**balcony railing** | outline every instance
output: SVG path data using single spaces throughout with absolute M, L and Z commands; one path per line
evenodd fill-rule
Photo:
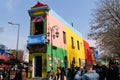
M 36 35 L 28 36 L 27 46 L 28 45 L 32 45 L 41 44 L 45 44 L 46 39 L 45 41 L 45 35 L 43 34 L 39 34 L 41 35 Z

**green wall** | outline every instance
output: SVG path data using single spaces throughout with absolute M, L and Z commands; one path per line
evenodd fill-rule
M 57 63 L 61 64 L 57 67 L 65 67 L 64 62 L 64 57 L 67 56 L 66 52 L 67 51 L 61 48 L 56 47 L 55 49 L 52 49 L 53 55 L 53 60 L 54 70 L 56 70 L 57 65 L 55 64 L 57 59 L 58 60 L 60 61 Z M 49 67 L 50 62 L 52 62 L 52 60 L 48 60 L 48 56 L 51 56 L 51 45 L 48 45 L 47 50 L 47 71 L 50 71 L 51 69 L 50 65 Z

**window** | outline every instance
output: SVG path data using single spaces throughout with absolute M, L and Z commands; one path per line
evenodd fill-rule
M 82 43 L 80 43 L 80 48 L 82 48 Z
M 63 30 L 63 41 L 65 45 L 66 43 L 66 34 Z
M 35 35 L 39 34 L 43 34 L 44 32 L 44 27 L 43 22 L 35 22 L 35 34 L 34 32 Z
M 81 59 L 79 57 L 79 64 L 81 67 Z
M 74 44 L 74 40 L 72 36 L 71 39 L 72 48 L 75 48 Z
M 73 57 L 72 63 L 76 64 L 75 63 L 75 57 Z
M 79 51 L 80 50 L 79 41 L 77 41 L 77 45 Z

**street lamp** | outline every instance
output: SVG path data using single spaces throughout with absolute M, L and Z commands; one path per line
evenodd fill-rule
M 18 58 L 18 50 L 19 40 L 19 36 L 20 28 L 20 24 L 12 23 L 13 22 L 8 22 L 8 24 L 15 25 L 19 26 L 18 27 L 18 31 L 17 38 L 16 51 L 16 61 Z
M 53 45 L 52 40 L 55 39 L 56 36 L 58 39 L 59 35 L 58 28 L 60 28 L 56 25 L 55 25 L 51 27 L 48 27 L 47 37 L 48 36 L 49 37 L 50 35 L 51 39 L 51 51 L 52 63 L 51 69 L 52 71 L 54 66 L 53 59 L 53 49 L 52 51 Z

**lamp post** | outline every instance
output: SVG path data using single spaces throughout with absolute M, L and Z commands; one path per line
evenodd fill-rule
M 53 44 L 52 40 L 55 39 L 56 36 L 58 39 L 59 35 L 58 28 L 60 28 L 56 25 L 55 25 L 51 27 L 48 27 L 48 33 L 47 31 L 48 38 L 50 35 L 51 40 L 50 38 L 51 44 L 51 51 L 52 63 L 51 69 L 52 71 L 54 66 L 53 59 L 54 61 L 53 57 L 54 58 L 53 56 L 53 52 L 52 47 L 53 49 Z
M 15 25 L 19 26 L 18 27 L 18 31 L 17 38 L 16 51 L 16 61 L 18 58 L 18 50 L 19 40 L 19 36 L 20 28 L 20 24 L 9 22 L 8 23 L 8 24 Z

